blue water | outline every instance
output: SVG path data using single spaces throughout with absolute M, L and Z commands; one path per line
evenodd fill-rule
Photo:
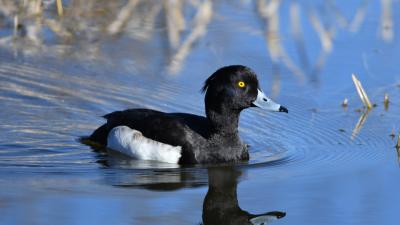
M 195 14 L 208 5 L 184 3 L 183 9 L 186 26 L 176 47 L 170 44 L 166 22 L 166 6 L 157 1 L 139 1 L 121 32 L 115 35 L 107 34 L 107 28 L 115 19 L 126 2 L 66 1 L 65 6 L 66 14 L 61 23 L 52 4 L 44 8 L 43 18 L 57 21 L 73 35 L 67 38 L 54 31 L 41 21 L 36 41 L 28 35 L 13 36 L 13 16 L 10 3 L 0 7 L 0 224 L 229 224 L 242 223 L 243 210 L 255 214 L 277 211 L 285 212 L 287 216 L 270 222 L 276 224 L 398 224 L 400 173 L 399 157 L 395 147 L 399 132 L 400 88 L 399 1 L 282 1 L 275 12 L 263 18 L 263 7 L 250 1 L 218 1 L 211 4 L 211 18 L 201 20 L 206 31 L 185 49 L 185 43 L 196 29 Z M 135 161 L 100 153 L 79 142 L 79 137 L 87 135 L 104 122 L 101 116 L 112 111 L 137 107 L 144 107 L 170 112 L 185 112 L 203 115 L 202 82 L 219 67 L 232 64 L 242 64 L 251 67 L 258 75 L 262 88 L 273 99 L 289 108 L 289 114 L 266 113 L 256 109 L 249 109 L 241 114 L 240 133 L 243 140 L 251 146 L 249 163 L 231 166 L 180 168 L 174 165 Z M 351 80 L 352 72 L 360 79 L 371 100 L 377 106 L 366 113 Z M 21 10 L 19 19 L 29 34 L 36 23 Z M 317 31 L 321 26 L 331 37 L 322 45 Z M 387 110 L 382 102 L 386 92 L 390 102 Z M 295 32 L 293 19 L 301 25 L 300 32 Z M 297 6 L 300 11 L 299 20 L 292 14 Z M 274 32 L 273 20 L 277 20 L 279 33 Z M 349 103 L 347 107 L 340 106 L 346 97 Z M 356 14 L 362 20 L 357 26 Z M 225 196 L 217 191 L 233 194 Z M 218 212 L 220 217 L 209 212 Z

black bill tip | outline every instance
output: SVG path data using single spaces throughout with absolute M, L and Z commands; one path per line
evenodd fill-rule
M 286 107 L 280 106 L 279 111 L 280 112 L 284 112 L 288 113 L 288 109 Z

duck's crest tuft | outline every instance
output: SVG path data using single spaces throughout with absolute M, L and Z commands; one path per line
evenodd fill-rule
M 204 83 L 204 84 L 201 90 L 202 93 L 205 93 L 211 84 L 215 79 L 218 75 L 227 74 L 232 74 L 236 72 L 241 71 L 252 72 L 251 69 L 245 66 L 241 65 L 231 65 L 229 66 L 223 67 L 214 72 Z

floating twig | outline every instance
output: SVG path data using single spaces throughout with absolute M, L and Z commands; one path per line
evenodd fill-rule
M 57 12 L 59 16 L 63 16 L 63 9 L 62 0 L 57 0 L 56 2 L 57 8 Z
M 360 81 L 356 78 L 355 74 L 352 74 L 352 79 L 354 83 L 361 100 L 366 108 L 368 109 L 372 109 L 373 106 L 370 101 L 365 91 L 362 86 Z

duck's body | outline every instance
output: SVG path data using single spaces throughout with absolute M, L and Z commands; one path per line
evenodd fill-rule
M 147 109 L 133 109 L 118 111 L 105 115 L 107 123 L 95 130 L 89 139 L 96 142 L 122 152 L 128 151 L 135 152 L 143 152 L 136 146 L 141 146 L 136 143 L 131 145 L 124 142 L 129 139 L 125 132 L 139 131 L 147 138 L 157 142 L 181 148 L 181 155 L 177 161 L 181 164 L 210 163 L 249 160 L 249 154 L 246 145 L 242 143 L 238 133 L 238 127 L 240 112 L 244 109 L 255 106 L 272 111 L 288 112 L 285 108 L 267 98 L 259 88 L 258 81 L 255 73 L 245 66 L 228 66 L 218 70 L 206 80 L 203 89 L 206 93 L 205 102 L 206 117 L 191 114 L 179 113 L 168 113 Z M 111 141 L 113 146 L 107 144 Z M 160 147 L 158 151 L 164 151 Z M 154 143 L 152 148 L 158 144 Z M 139 159 L 144 157 L 138 156 Z M 126 129 L 128 127 L 133 130 Z
M 215 132 L 211 124 L 206 117 L 191 114 L 179 113 L 168 113 L 147 109 L 130 109 L 123 111 L 117 111 L 103 116 L 107 119 L 107 123 L 100 127 L 91 135 L 90 139 L 120 152 L 122 152 L 121 147 L 117 149 L 109 144 L 106 140 L 114 139 L 119 139 L 119 134 L 113 133 L 110 137 L 110 132 L 113 128 L 126 126 L 134 130 L 140 131 L 145 137 L 155 141 L 174 146 L 180 146 L 182 150 L 181 155 L 178 161 L 181 164 L 210 163 L 218 162 L 247 160 L 249 156 L 246 146 L 240 140 L 237 130 L 227 133 L 219 132 Z M 138 155 L 136 158 L 142 158 Z M 126 132 L 133 132 L 128 130 Z

